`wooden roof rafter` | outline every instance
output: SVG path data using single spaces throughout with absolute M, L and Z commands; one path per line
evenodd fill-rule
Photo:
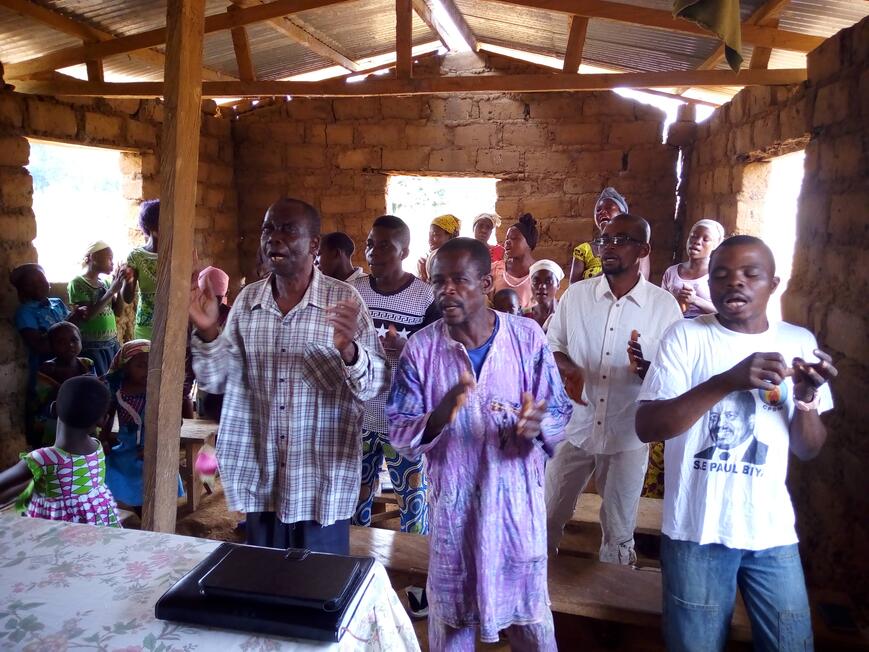
M 33 74 L 84 63 L 88 60 L 128 53 L 161 45 L 166 42 L 167 30 L 165 26 L 136 34 L 112 38 L 100 42 L 65 48 L 24 61 L 6 64 L 6 77 L 10 79 L 22 79 Z M 275 0 L 267 4 L 260 4 L 235 11 L 229 11 L 205 17 L 205 34 L 222 31 L 287 15 L 294 13 L 341 3 L 348 0 Z
M 564 73 L 576 73 L 582 61 L 582 56 L 588 28 L 589 18 L 582 16 L 572 15 L 568 17 L 569 25 L 569 30 L 568 41 L 562 69 Z
M 428 0 L 412 0 L 413 10 L 423 22 L 438 38 L 444 47 L 449 49 L 448 40 L 442 27 L 435 18 L 431 7 Z
M 117 37 L 111 33 L 71 18 L 66 15 L 34 3 L 29 0 L 0 0 L 0 6 L 45 25 L 51 28 L 82 40 L 83 47 L 113 40 Z M 126 52 L 131 57 L 161 69 L 165 68 L 165 54 L 148 47 Z M 236 80 L 233 76 L 203 66 L 203 79 L 213 81 L 227 81 Z M 97 63 L 104 57 L 93 57 L 77 63 L 86 63 L 90 79 L 92 69 L 96 71 Z M 14 64 L 6 64 L 7 76 L 10 68 L 14 69 Z
M 276 18 L 272 18 L 265 21 L 274 30 L 289 37 L 292 41 L 302 45 L 324 58 L 344 67 L 353 72 L 357 72 L 361 69 L 348 55 L 340 51 L 340 47 L 326 36 L 297 16 L 286 15 Z M 230 0 L 232 6 L 247 8 L 265 4 L 264 0 Z
M 570 15 L 579 15 L 594 19 L 603 19 L 686 33 L 709 38 L 719 37 L 690 21 L 674 18 L 670 12 L 607 0 L 495 0 L 503 3 Z M 743 23 L 742 35 L 743 41 L 751 44 L 800 52 L 809 52 L 823 42 L 823 37 L 781 30 L 755 24 L 747 24 Z
M 596 91 L 620 88 L 671 88 L 675 86 L 709 87 L 763 85 L 790 85 L 804 82 L 807 77 L 805 69 L 773 69 L 769 70 L 742 70 L 737 73 L 727 70 L 584 74 L 556 73 L 551 74 L 475 75 L 404 79 L 375 78 L 352 84 L 340 79 L 315 82 L 279 81 L 266 80 L 251 82 L 203 82 L 202 97 L 256 97 L 289 95 L 294 96 L 331 97 L 379 96 L 457 93 Z M 50 95 L 64 95 L 144 98 L 162 96 L 163 82 L 131 82 L 127 83 L 71 82 L 60 80 L 24 80 L 16 83 L 20 92 Z
M 461 12 L 455 4 L 453 0 L 440 0 L 441 5 L 454 24 L 457 30 L 470 48 L 475 52 L 479 50 L 478 41 L 476 37 Z
M 750 25 L 761 25 L 775 28 L 778 24 L 778 17 L 790 0 L 769 0 L 757 9 L 743 22 L 743 26 Z M 724 59 L 725 53 L 724 44 L 719 44 L 710 56 L 697 66 L 697 70 L 706 70 L 713 69 Z M 750 68 L 766 68 L 772 49 L 764 46 L 755 46 L 753 50 L 752 61 Z M 676 91 L 680 95 L 688 90 L 688 88 L 680 88 Z M 764 65 L 760 65 L 760 61 L 763 56 L 767 57 Z M 755 63 L 755 53 L 759 57 Z

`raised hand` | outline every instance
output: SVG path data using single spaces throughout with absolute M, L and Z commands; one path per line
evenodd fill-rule
M 357 328 L 358 320 L 361 309 L 361 305 L 351 300 L 343 300 L 327 308 L 326 315 L 327 322 L 333 327 L 333 343 L 346 364 L 350 364 L 355 360 L 357 352 L 354 340 Z
M 207 342 L 215 339 L 218 333 L 219 311 L 219 303 L 211 286 L 210 280 L 206 281 L 205 289 L 200 288 L 198 282 L 198 273 L 194 270 L 191 281 L 189 312 L 190 320 L 199 333 L 200 338 Z
M 830 380 L 838 375 L 838 371 L 832 362 L 832 358 L 821 350 L 816 349 L 812 352 L 820 361 L 816 363 L 809 363 L 798 357 L 793 359 L 792 366 L 795 399 L 810 403 L 814 399 L 817 389 Z
M 637 330 L 632 330 L 627 350 L 629 360 L 632 370 L 642 379 L 644 379 L 651 363 L 644 358 L 642 348 L 639 342 L 640 334 Z
M 446 423 L 453 423 L 462 407 L 464 406 L 468 399 L 470 391 L 474 388 L 476 384 L 473 375 L 466 371 L 462 373 L 458 383 L 452 387 L 442 399 L 436 410 L 442 414 L 445 418 Z
M 687 306 L 692 305 L 696 296 L 696 291 L 692 285 L 683 285 L 679 291 L 677 297 L 678 302 Z
M 730 391 L 739 391 L 755 389 L 763 389 L 768 390 L 781 384 L 785 378 L 793 374 L 793 370 L 789 368 L 781 354 L 773 352 L 758 352 L 750 355 L 720 376 L 727 385 Z
M 541 432 L 541 425 L 546 413 L 546 403 L 543 399 L 535 404 L 533 394 L 525 391 L 522 398 L 522 405 L 517 423 L 517 435 L 525 438 L 531 440 L 535 439 Z
M 127 267 L 126 263 L 119 263 L 116 267 L 110 287 L 108 292 L 113 296 L 120 291 L 126 278 L 127 271 Z
M 586 407 L 588 404 L 582 397 L 584 389 L 584 375 L 582 369 L 572 361 L 567 364 L 563 364 L 560 369 L 566 393 L 575 402 Z

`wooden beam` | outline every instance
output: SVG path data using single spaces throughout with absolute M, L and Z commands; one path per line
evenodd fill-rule
M 90 59 L 103 58 L 161 45 L 166 42 L 167 28 L 163 27 L 136 34 L 115 38 L 98 43 L 61 49 L 29 60 L 6 65 L 8 77 L 20 79 L 34 73 L 61 68 L 82 63 Z M 338 4 L 348 0 L 276 0 L 268 4 L 257 5 L 234 12 L 226 12 L 210 16 L 205 19 L 205 33 L 212 33 L 267 20 L 293 13 Z
M 101 59 L 86 61 L 86 66 L 88 81 L 95 82 L 104 82 L 104 72 L 103 63 Z
M 577 73 L 582 60 L 582 54 L 586 37 L 589 19 L 582 16 L 569 16 L 569 34 L 567 47 L 564 58 L 564 62 L 562 70 L 566 73 Z
M 760 24 L 767 20 L 774 19 L 775 23 L 768 26 L 777 27 L 778 23 L 777 17 L 788 3 L 791 0 L 769 0 L 757 9 L 743 22 L 743 26 L 754 24 Z M 724 59 L 725 53 L 724 44 L 719 44 L 710 56 L 698 66 L 696 70 L 706 70 L 713 69 Z M 771 48 L 767 48 L 755 45 L 754 49 L 755 53 L 760 47 L 771 52 Z M 676 93 L 681 94 L 688 90 L 687 88 L 679 88 Z
M 562 13 L 623 22 L 692 34 L 709 38 L 718 38 L 716 35 L 689 21 L 674 18 L 670 11 L 653 9 L 607 0 L 497 0 L 504 3 Z M 820 37 L 744 23 L 742 27 L 742 38 L 745 43 L 802 52 L 808 52 L 820 45 L 825 39 Z
M 114 40 L 116 36 L 108 32 L 74 20 L 64 15 L 35 4 L 27 0 L 0 0 L 0 7 L 4 7 L 26 17 L 30 18 L 68 35 L 80 38 L 87 43 L 94 43 Z M 148 48 L 130 52 L 128 56 L 161 69 L 165 68 L 165 55 L 159 51 Z M 208 68 L 203 68 L 203 79 L 213 81 L 234 81 L 236 77 Z M 92 71 L 88 69 L 89 79 Z
M 493 75 L 399 79 L 371 79 L 356 83 L 347 83 L 341 79 L 315 82 L 273 81 L 237 82 L 203 82 L 202 87 L 203 97 L 255 97 L 283 95 L 321 97 L 370 96 L 487 92 L 539 92 L 611 90 L 617 88 L 671 88 L 675 86 L 708 87 L 762 85 L 787 85 L 803 83 L 807 78 L 805 69 L 773 69 L 769 70 L 742 70 L 737 73 L 727 70 L 583 74 L 553 73 L 549 74 Z M 19 92 L 40 94 L 112 97 L 154 97 L 164 94 L 164 85 L 160 82 L 98 83 L 55 80 L 25 80 L 15 82 Z
M 441 5 L 455 25 L 461 35 L 472 51 L 478 51 L 478 43 L 476 37 L 470 28 L 461 12 L 452 0 L 441 0 Z
M 249 42 L 245 25 L 244 26 L 234 27 L 230 30 L 239 76 L 242 81 L 248 82 L 256 80 L 255 68 L 252 59 Z M 237 10 L 236 6 L 231 6 L 228 10 Z
M 202 82 L 201 70 L 203 54 L 205 0 L 173 0 L 168 3 L 166 65 L 164 74 L 165 110 L 161 148 L 160 230 L 157 287 L 148 377 L 145 429 L 143 528 L 163 532 L 175 532 L 181 413 L 181 401 L 187 339 L 189 293 L 192 262 L 196 186 L 200 137 Z
M 441 27 L 435 19 L 431 7 L 426 0 L 412 0 L 412 5 L 414 10 L 419 17 L 437 37 L 444 46 L 448 48 L 447 40 L 443 32 Z
M 357 71 L 360 67 L 345 54 L 338 49 L 337 44 L 329 43 L 330 39 L 296 16 L 283 16 L 266 21 L 271 28 L 287 36 L 294 42 L 301 44 L 324 58 L 353 71 Z M 237 7 L 250 7 L 263 4 L 265 0 L 229 0 Z
M 413 12 L 411 0 L 395 0 L 396 30 L 396 72 L 399 79 L 410 79 L 412 75 L 412 22 Z

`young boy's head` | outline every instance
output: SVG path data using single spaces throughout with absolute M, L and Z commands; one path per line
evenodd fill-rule
M 346 277 L 345 273 L 347 269 L 352 269 L 352 257 L 355 251 L 355 245 L 350 237 L 342 232 L 332 232 L 321 237 L 319 252 L 319 267 L 322 273 L 333 278 L 342 280 Z
M 375 278 L 400 272 L 402 268 L 402 261 L 409 255 L 410 231 L 406 223 L 397 216 L 389 215 L 382 215 L 375 220 L 366 238 L 365 256 L 371 272 L 371 276 Z
M 86 267 L 92 271 L 101 274 L 110 274 L 113 270 L 113 252 L 109 245 L 103 241 L 97 241 L 90 245 L 86 252 L 84 262 Z
M 497 311 L 513 315 L 519 315 L 521 311 L 521 306 L 518 294 L 513 290 L 509 288 L 505 288 L 496 292 L 493 297 L 493 308 Z
M 80 330 L 76 325 L 67 321 L 63 321 L 52 325 L 47 331 L 47 338 L 51 354 L 56 358 L 62 361 L 71 361 L 81 353 L 82 346 Z
M 74 428 L 89 429 L 93 428 L 102 421 L 109 407 L 111 395 L 107 387 L 94 376 L 78 376 L 65 381 L 59 389 L 55 405 L 58 420 L 68 426 Z
M 16 289 L 21 302 L 33 300 L 38 301 L 45 301 L 49 295 L 50 287 L 43 268 L 39 265 L 34 263 L 26 263 L 15 268 L 10 275 L 10 282 Z

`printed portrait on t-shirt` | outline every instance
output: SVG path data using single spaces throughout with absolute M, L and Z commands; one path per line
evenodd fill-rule
M 729 393 L 710 410 L 707 419 L 708 437 L 703 448 L 695 454 L 694 458 L 735 463 L 740 462 L 758 466 L 765 465 L 768 446 L 755 437 L 755 419 L 756 403 L 753 393 L 746 391 Z

